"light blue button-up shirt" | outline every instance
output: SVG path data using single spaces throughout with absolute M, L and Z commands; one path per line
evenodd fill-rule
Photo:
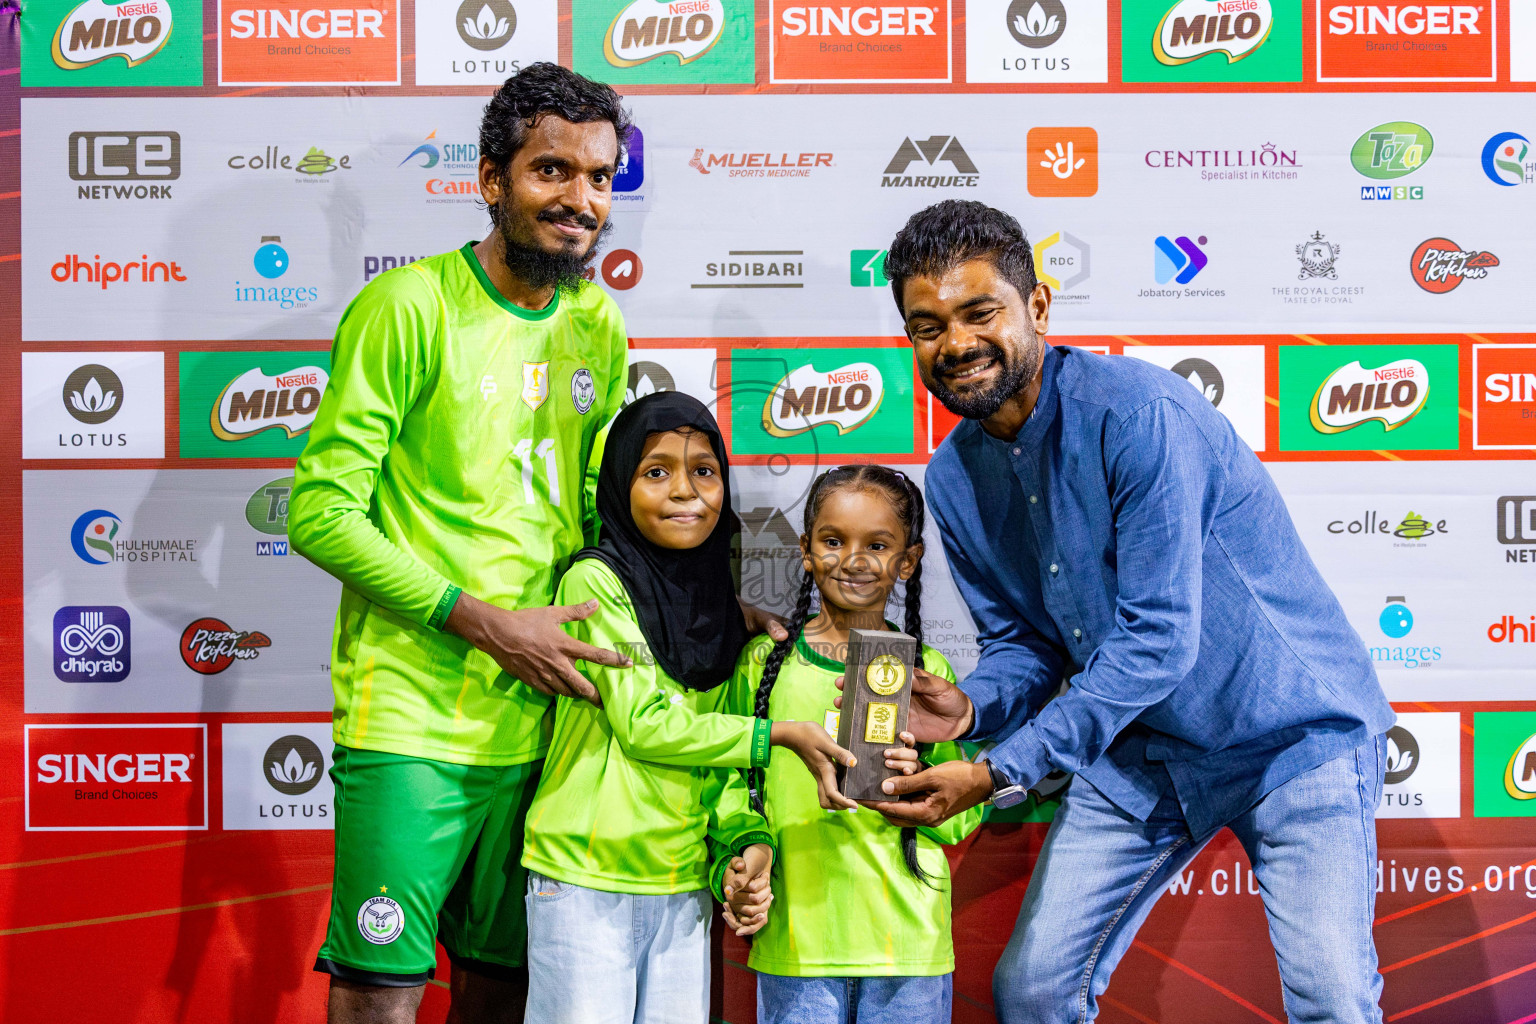
M 1220 827 L 1282 783 L 1383 733 L 1395 721 L 1364 645 L 1314 566 L 1267 471 L 1220 413 L 1188 383 L 1148 362 L 1047 346 L 1039 401 L 1015 440 L 1007 443 L 987 435 L 976 421 L 965 421 L 941 444 L 926 473 L 927 497 L 957 585 L 975 620 L 981 650 L 978 664 L 962 685 L 976 707 L 973 737 L 1000 740 L 988 756 L 1010 780 L 1031 786 L 1054 768 L 1079 773 L 1122 809 L 1144 820 L 1171 786 L 1196 837 Z M 1064 676 L 1071 687 L 1047 704 Z

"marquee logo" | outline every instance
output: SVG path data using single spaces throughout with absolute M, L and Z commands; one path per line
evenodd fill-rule
M 1357 360 L 1337 369 L 1325 378 L 1313 398 L 1310 415 L 1313 428 L 1322 433 L 1338 433 L 1372 421 L 1380 421 L 1388 432 L 1410 420 L 1423 409 L 1430 391 L 1429 371 L 1418 359 L 1403 358 L 1368 370 Z
M 1441 294 L 1454 290 L 1465 280 L 1481 280 L 1487 277 L 1489 269 L 1500 266 L 1499 258 L 1491 252 L 1461 249 L 1457 244 L 1445 238 L 1437 237 L 1422 241 L 1410 257 L 1410 273 L 1417 284 L 1425 291 Z
M 1234 63 L 1253 54 L 1267 39 L 1274 20 L 1269 0 L 1179 0 L 1163 16 L 1157 27 L 1152 44 L 1155 58 L 1164 65 L 1184 64 L 1212 54 L 1224 55 L 1228 64 Z
M 788 83 L 811 82 L 948 82 L 950 77 L 949 2 L 940 5 L 890 4 L 850 5 L 831 0 L 771 0 L 770 81 Z
M 701 58 L 719 42 L 726 23 L 726 11 L 722 0 L 680 0 L 674 3 L 663 0 L 633 0 L 616 15 L 604 39 L 604 56 L 615 67 L 631 67 L 651 61 L 665 54 L 672 54 L 685 65 Z
M 1423 126 L 1410 122 L 1388 122 L 1367 130 L 1355 142 L 1350 153 L 1351 163 L 1358 172 L 1367 177 L 1380 180 L 1396 179 L 1412 173 L 1424 165 L 1432 154 L 1435 145 L 1431 133 Z
M 210 425 L 215 436 L 225 441 L 238 441 L 270 429 L 282 429 L 290 439 L 306 432 L 312 423 L 328 378 L 327 371 L 317 366 L 304 366 L 288 371 L 269 375 L 259 367 L 248 369 L 226 385 L 219 395 L 211 412 Z
M 881 180 L 882 187 L 976 187 L 979 183 L 979 172 L 957 137 L 937 135 L 915 142 L 911 137 L 905 138 L 885 168 Z M 907 172 L 911 165 L 919 162 L 930 166 L 946 162 L 957 174 L 945 176 L 908 176 Z
M 1356 0 L 1321 0 L 1317 19 L 1318 81 L 1494 81 L 1494 56 L 1493 5 L 1484 0 L 1479 3 L 1361 3 Z
M 57 610 L 53 622 L 54 674 L 63 682 L 119 682 L 127 678 L 131 669 L 131 623 L 129 614 L 124 608 L 113 606 L 66 606 Z
M 54 63 L 60 68 L 72 70 L 83 68 L 117 56 L 130 67 L 143 63 L 160 52 L 170 39 L 173 25 L 172 7 L 168 0 L 140 0 L 130 3 L 108 3 L 103 0 L 86 0 L 71 11 L 58 26 L 53 39 L 52 50 Z
M 775 385 L 763 405 L 762 428 L 773 437 L 792 437 L 824 424 L 835 425 L 838 434 L 847 434 L 868 422 L 878 411 L 884 396 L 884 383 L 879 369 L 870 362 L 858 362 L 820 373 L 810 363 L 800 366 L 788 373 Z
M 263 649 L 271 647 L 271 638 L 258 631 L 234 630 L 220 618 L 204 617 L 193 621 L 184 628 L 180 643 L 180 653 L 185 664 L 199 674 L 208 675 L 221 673 L 237 661 L 255 660 Z

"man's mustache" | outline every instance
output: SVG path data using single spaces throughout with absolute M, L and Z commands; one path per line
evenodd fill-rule
M 977 346 L 956 357 L 951 357 L 941 354 L 936 357 L 933 364 L 934 373 L 938 376 L 945 376 L 962 364 L 988 358 L 992 358 L 1006 365 L 1007 361 L 1006 356 L 999 347 L 992 343 L 982 342 Z
M 536 220 L 548 222 L 573 221 L 588 230 L 597 230 L 599 226 L 598 221 L 589 214 L 583 214 L 564 206 L 542 210 L 537 216 Z

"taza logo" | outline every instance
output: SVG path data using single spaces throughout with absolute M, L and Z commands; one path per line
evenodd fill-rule
M 1481 155 L 1481 166 L 1486 177 L 1495 184 L 1502 186 L 1512 186 L 1532 183 L 1536 178 L 1536 163 L 1527 163 L 1525 159 L 1529 152 L 1529 140 L 1522 135 L 1512 132 L 1502 132 L 1491 137 L 1484 146 Z
M 1010 34 L 1021 45 L 1034 49 L 1047 47 L 1059 40 L 1067 28 L 1067 11 L 1061 0 L 1011 0 L 1005 15 L 1005 23 Z
M 476 50 L 489 52 L 499 49 L 511 40 L 516 30 L 517 16 L 512 4 L 506 0 L 463 0 L 458 9 L 455 19 L 455 26 L 462 41 Z
M 726 21 L 726 12 L 722 0 L 681 0 L 675 3 L 664 0 L 634 0 L 619 11 L 610 26 L 604 40 L 604 55 L 616 67 L 632 67 L 652 60 L 665 54 L 673 54 L 683 66 L 702 57 L 720 40 Z
M 86 67 L 113 57 L 121 57 L 130 68 L 147 61 L 162 49 L 170 39 L 173 19 L 170 0 L 138 0 L 128 4 L 109 3 L 104 0 L 85 0 L 67 15 L 56 30 L 52 46 L 53 60 L 59 67 L 72 70 Z
M 65 380 L 63 388 L 63 399 L 66 410 L 78 421 L 93 425 L 108 421 L 120 411 L 123 395 L 123 386 L 117 373 L 102 364 L 87 364 L 74 370 Z
M 1321 433 L 1338 433 L 1374 420 L 1382 423 L 1385 430 L 1390 431 L 1409 421 L 1424 408 L 1431 387 L 1427 367 L 1417 359 L 1402 358 L 1371 369 L 1365 369 L 1357 359 L 1327 375 L 1313 397 L 1310 410 L 1311 425 Z
M 180 643 L 180 653 L 185 664 L 194 671 L 206 675 L 221 673 L 236 661 L 255 660 L 262 650 L 271 646 L 271 638 L 258 631 L 233 630 L 223 619 L 204 617 L 193 621 L 184 628 Z
M 56 611 L 53 622 L 54 672 L 63 682 L 120 682 L 128 676 L 131 668 L 131 625 L 129 613 L 124 608 L 113 606 L 65 606 Z
M 789 372 L 773 387 L 762 408 L 762 426 L 766 432 L 775 437 L 792 437 L 824 424 L 835 425 L 839 434 L 847 434 L 869 421 L 878 410 L 884 395 L 884 386 L 880 370 L 870 362 L 858 362 L 821 373 L 808 363 Z
M 245 517 L 249 525 L 258 532 L 269 535 L 286 537 L 290 494 L 295 480 L 291 475 L 271 481 L 257 488 L 248 499 L 245 508 Z
M 291 734 L 276 739 L 267 749 L 262 759 L 265 780 L 275 790 L 287 796 L 303 795 L 316 787 L 324 773 L 325 759 L 319 747 L 306 736 Z
M 306 432 L 312 423 L 328 378 L 327 371 L 317 366 L 306 366 L 275 374 L 267 374 L 259 366 L 248 369 L 227 384 L 214 403 L 210 416 L 210 425 L 215 436 L 226 441 L 237 441 L 269 429 L 280 428 L 290 438 Z
M 1489 269 L 1501 265 L 1498 257 L 1490 252 L 1461 249 L 1457 244 L 1445 238 L 1438 237 L 1425 240 L 1414 251 L 1410 260 L 1410 272 L 1416 283 L 1425 291 L 1440 294 L 1453 290 L 1465 280 L 1480 280 L 1487 277 Z
M 1386 180 L 1403 177 L 1419 169 L 1432 155 L 1434 143 L 1431 133 L 1423 126 L 1410 122 L 1388 122 L 1369 129 L 1358 138 L 1350 152 L 1351 163 L 1359 173 L 1373 179 Z
M 1229 64 L 1251 56 L 1267 39 L 1274 20 L 1270 0 L 1179 0 L 1164 15 L 1156 28 L 1152 44 L 1155 58 L 1164 65 L 1184 64 L 1211 54 L 1223 54 Z

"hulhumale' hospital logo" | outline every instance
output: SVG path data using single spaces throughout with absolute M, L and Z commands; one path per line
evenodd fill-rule
M 660 0 L 635 0 L 620 10 L 611 24 L 604 39 L 604 56 L 616 67 L 631 67 L 650 61 L 665 54 L 672 54 L 684 65 L 701 58 L 713 48 L 722 35 L 727 15 L 722 0 L 685 0 L 679 3 Z
M 1274 20 L 1269 0 L 1179 0 L 1163 17 L 1157 25 L 1152 45 L 1156 59 L 1164 65 L 1179 65 L 1213 54 L 1223 54 L 1228 63 L 1234 63 L 1254 53 L 1267 39 Z
M 1409 421 L 1424 408 L 1430 389 L 1429 375 L 1426 366 L 1416 359 L 1402 358 L 1368 370 L 1357 360 L 1335 370 L 1324 379 L 1314 396 L 1310 411 L 1311 426 L 1325 434 L 1342 432 L 1374 420 L 1381 422 L 1385 430 L 1390 431 Z
M 120 518 L 106 509 L 93 509 L 80 515 L 73 525 L 70 534 L 72 548 L 81 560 L 94 565 L 108 564 L 116 560 L 116 549 L 113 543 L 121 526 Z
M 884 383 L 879 369 L 870 362 L 858 362 L 821 373 L 809 364 L 802 365 L 784 376 L 773 388 L 763 406 L 762 425 L 765 431 L 774 437 L 792 437 L 824 424 L 835 425 L 839 434 L 847 434 L 869 421 L 877 413 L 884 396 Z

